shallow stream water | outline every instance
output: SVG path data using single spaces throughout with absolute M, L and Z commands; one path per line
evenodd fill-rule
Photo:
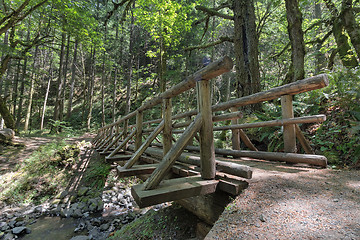
M 31 240 L 47 240 L 45 239 L 54 240 L 68 240 L 75 236 L 80 234 L 78 233 L 74 233 L 74 230 L 79 222 L 73 218 L 49 217 L 39 217 L 34 224 L 26 226 L 32 231 L 31 234 L 26 235 L 18 239 Z

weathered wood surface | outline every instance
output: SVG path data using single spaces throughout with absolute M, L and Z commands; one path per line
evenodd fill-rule
M 98 130 L 100 131 L 115 126 L 128 119 L 136 115 L 138 111 L 143 111 L 161 103 L 163 99 L 171 98 L 180 94 L 192 88 L 196 85 L 196 81 L 203 80 L 209 80 L 231 70 L 233 66 L 233 61 L 228 57 L 226 56 L 216 61 L 211 63 L 190 76 L 187 79 L 176 85 L 150 100 L 146 102 L 135 111 L 125 116 L 119 120 Z
M 290 153 L 272 152 L 254 151 L 236 150 L 220 149 L 214 149 L 217 154 L 232 156 L 235 157 L 246 157 L 265 160 L 280 161 L 292 163 L 304 163 L 323 167 L 327 167 L 327 157 L 320 155 L 302 154 Z
M 314 154 L 314 152 L 311 147 L 310 144 L 303 134 L 299 126 L 297 125 L 295 125 L 296 136 L 298 140 L 303 148 L 305 152 L 305 153 L 310 154 Z
M 217 173 L 216 179 L 219 180 L 218 189 L 224 192 L 226 192 L 234 196 L 235 196 L 241 193 L 241 191 L 247 188 L 248 186 L 248 182 L 234 176 L 230 176 L 227 174 L 225 174 Z
M 249 149 L 254 151 L 258 151 L 258 150 L 253 144 L 249 138 L 246 134 L 242 129 L 238 129 L 239 131 L 240 138 Z
M 199 176 L 194 176 L 192 177 L 181 178 L 166 180 L 162 181 L 156 189 L 148 190 L 144 190 L 144 184 L 136 185 L 132 187 L 131 192 L 134 199 L 141 208 L 161 203 L 178 200 L 191 197 L 213 193 L 216 191 L 216 187 L 219 181 L 215 180 L 204 180 Z
M 283 132 L 284 148 L 284 152 L 292 153 L 296 153 L 297 152 L 296 145 L 296 138 L 295 125 L 293 124 L 287 124 L 283 126 Z M 281 97 L 281 99 L 282 119 L 285 120 L 294 118 L 293 106 L 292 101 L 292 96 L 290 95 L 285 95 Z
M 108 158 L 112 157 L 122 149 L 128 142 L 136 133 L 137 130 L 135 128 L 119 145 L 105 158 Z
M 232 129 L 232 135 L 231 139 L 232 143 L 232 149 L 235 150 L 240 150 L 240 136 L 239 129 Z M 238 123 L 238 119 L 232 119 L 231 122 L 232 125 L 237 125 Z M 231 108 L 232 113 L 237 111 L 237 108 Z
M 233 163 L 231 172 L 226 172 L 228 173 L 236 176 L 241 177 L 248 179 L 252 178 L 252 170 L 250 167 L 234 163 Z M 199 166 L 201 165 L 200 160 L 200 156 L 196 156 L 192 154 L 186 153 L 182 153 L 182 154 L 178 156 L 176 160 L 183 163 Z M 162 150 L 158 148 L 148 148 L 145 152 L 145 153 L 155 157 L 158 158 L 163 159 Z M 222 168 L 225 172 L 226 171 L 228 170 L 229 162 L 221 161 L 217 160 L 215 161 L 217 169 L 218 167 L 225 166 Z M 188 146 L 184 149 L 189 149 L 197 151 L 200 151 L 200 147 Z M 131 150 L 133 147 L 131 144 L 129 147 Z
M 114 146 L 121 138 L 125 133 L 125 131 L 123 131 L 117 135 L 113 140 L 103 151 L 104 152 L 100 152 L 100 154 L 103 154 L 110 150 L 110 148 Z
M 215 148 L 215 153 L 220 155 L 238 157 L 245 157 L 263 160 L 280 161 L 292 163 L 305 163 L 318 166 L 326 167 L 327 163 L 327 157 L 320 155 L 304 154 L 273 152 L 253 151 L 241 150 L 219 149 Z M 200 151 L 199 147 L 191 146 L 187 146 L 185 149 L 193 151 Z
M 133 155 L 116 154 L 118 155 L 115 155 L 111 157 L 106 157 L 105 160 L 106 162 L 121 161 L 125 161 L 129 160 L 132 156 Z
M 283 126 L 289 124 L 314 123 L 312 122 L 323 122 L 327 119 L 325 115 L 315 115 L 313 116 L 306 116 L 293 118 L 289 119 L 285 119 L 273 120 L 262 122 L 247 123 L 243 124 L 232 125 L 217 127 L 213 127 L 214 131 L 219 131 L 233 129 L 242 129 L 251 128 L 262 127 Z
M 0 142 L 11 142 L 15 136 L 15 132 L 11 129 L 9 128 L 5 128 L 0 130 Z
M 240 177 L 234 175 L 230 175 L 229 173 L 216 172 L 216 180 L 219 180 L 219 185 L 218 183 L 217 189 L 228 193 L 232 195 L 237 195 L 244 189 L 248 186 L 248 182 L 244 180 Z M 191 176 L 200 175 L 200 167 L 195 165 L 191 165 L 183 163 L 179 163 L 181 164 L 176 164 L 172 166 L 172 172 L 176 174 L 177 175 L 184 177 Z M 149 157 L 145 156 L 147 157 L 142 156 L 141 159 L 143 161 L 150 164 L 154 163 L 158 163 L 160 160 L 157 158 Z
M 134 165 L 132 168 L 128 169 L 118 166 L 117 169 L 117 173 L 119 177 L 137 176 L 138 175 L 150 174 L 155 170 L 158 165 L 159 164 L 146 164 L 142 165 Z
M 260 92 L 247 96 L 239 98 L 215 105 L 212 108 L 213 112 L 216 111 L 226 110 L 232 107 L 239 107 L 271 100 L 276 99 L 284 95 L 294 95 L 305 92 L 313 90 L 322 88 L 328 86 L 329 82 L 326 74 L 321 74 L 316 76 L 315 76 L 288 84 L 277 87 L 264 92 Z
M 163 147 L 164 155 L 171 149 L 172 143 L 172 110 L 171 99 L 168 98 L 163 100 L 163 117 L 164 121 L 163 138 Z
M 148 137 L 145 142 L 141 145 L 139 149 L 138 148 L 132 157 L 125 165 L 124 168 L 130 169 L 134 164 L 135 165 L 137 161 L 138 161 L 140 157 L 144 152 L 150 145 L 151 143 L 162 130 L 163 130 L 164 126 L 164 119 L 156 128 Z
M 143 112 L 138 111 L 136 117 L 136 129 L 137 129 L 135 137 L 135 146 L 136 150 L 140 148 L 142 144 L 142 138 L 143 120 Z
M 145 183 L 144 186 L 146 191 L 147 190 L 153 189 L 157 186 L 167 173 L 180 155 L 188 142 L 200 128 L 202 124 L 202 119 L 200 114 L 198 114 L 193 123 L 186 129 L 184 133 L 173 146 L 170 150 L 164 157 L 159 166 Z
M 215 162 L 214 141 L 213 130 L 212 114 L 211 107 L 211 99 L 210 82 L 203 80 L 198 82 L 198 101 L 199 111 L 202 118 L 202 124 L 200 128 L 200 147 L 201 175 L 203 179 L 215 179 L 215 173 L 216 169 Z

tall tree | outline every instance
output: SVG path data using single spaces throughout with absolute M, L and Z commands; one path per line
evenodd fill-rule
M 286 13 L 288 25 L 288 31 L 291 47 L 291 63 L 287 74 L 285 78 L 285 83 L 288 83 L 303 79 L 305 75 L 304 65 L 305 51 L 304 34 L 302 28 L 302 14 L 299 8 L 298 0 L 285 0 L 286 8 Z
M 236 64 L 237 92 L 238 97 L 249 95 L 260 91 L 260 77 L 258 57 L 258 38 L 256 30 L 255 18 L 254 3 L 252 0 L 234 0 L 232 6 L 234 13 L 234 48 L 236 59 Z

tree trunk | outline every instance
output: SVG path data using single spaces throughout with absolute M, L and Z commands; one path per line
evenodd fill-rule
M 30 81 L 31 79 L 29 94 L 29 99 L 28 106 L 26 114 L 25 122 L 24 126 L 24 130 L 25 132 L 28 131 L 31 114 L 32 103 L 33 99 L 34 87 L 34 81 L 35 81 L 34 77 L 35 73 L 34 75 L 36 65 L 36 61 L 38 52 L 38 46 L 36 46 L 34 55 L 33 70 Z
M 72 66 L 71 80 L 71 84 L 69 93 L 69 97 L 67 110 L 67 114 L 66 116 L 67 120 L 69 120 L 72 110 L 73 99 L 75 83 L 76 75 L 76 67 L 77 53 L 78 43 L 78 39 L 75 39 L 74 52 Z
M 305 47 L 302 28 L 302 14 L 299 8 L 298 0 L 285 0 L 287 17 L 288 27 L 288 33 L 291 45 L 291 63 L 287 74 L 285 78 L 285 84 L 297 81 L 298 80 L 304 79 L 305 74 L 304 65 L 305 51 Z
M 321 71 L 325 66 L 325 57 L 323 53 L 321 51 L 322 44 L 321 43 L 317 43 L 315 47 L 315 75 L 319 74 Z M 315 2 L 314 13 L 314 18 L 320 21 L 322 18 L 322 12 L 321 5 L 319 2 Z M 321 24 L 317 30 L 317 35 L 320 35 L 322 31 Z
M 104 49 L 103 54 L 102 72 L 101 83 L 101 96 L 102 116 L 102 127 L 105 126 L 105 94 L 106 76 L 106 49 Z M 107 26 L 105 26 L 104 42 L 108 41 L 107 40 Z
M 330 0 L 324 0 L 324 1 L 332 16 L 333 23 L 332 24 L 332 30 L 335 41 L 337 45 L 337 51 L 331 56 L 329 62 L 329 67 L 332 62 L 330 62 L 330 60 L 333 61 L 333 57 L 335 56 L 335 53 L 339 53 L 340 58 L 343 65 L 348 68 L 353 68 L 358 66 L 358 62 L 355 56 L 355 54 L 351 48 L 349 44 L 348 38 L 344 31 L 345 30 L 344 23 L 334 3 Z
M 126 115 L 130 112 L 131 100 L 131 81 L 133 64 L 134 58 L 133 51 L 135 38 L 134 33 L 134 17 L 132 13 L 131 12 L 131 16 L 130 31 L 130 35 L 129 50 L 127 72 L 127 88 L 125 104 L 125 115 Z
M 91 126 L 92 111 L 93 103 L 93 98 L 94 88 L 96 69 L 96 51 L 95 46 L 92 55 L 92 59 L 91 64 L 92 62 L 91 71 L 91 76 L 89 80 L 89 89 L 88 93 L 89 97 L 88 109 L 87 122 L 87 130 L 90 130 Z
M 47 87 L 44 100 L 42 111 L 41 118 L 40 126 L 40 130 L 43 130 L 44 126 L 44 121 L 46 109 L 48 97 L 50 89 L 51 82 L 53 78 L 53 67 L 52 69 L 53 61 L 53 52 L 50 57 L 49 71 Z
M 63 79 L 61 96 L 60 103 L 59 116 L 59 120 L 62 121 L 63 121 L 64 107 L 65 101 L 66 87 L 68 67 L 69 58 L 70 46 L 70 35 L 68 35 L 68 37 L 66 49 L 66 53 L 65 60 L 63 68 Z
M 15 122 L 13 118 L 13 117 L 10 112 L 6 106 L 6 103 L 4 99 L 0 96 L 0 113 L 2 117 L 4 120 L 6 127 L 10 128 L 11 129 L 15 129 Z
M 19 129 L 22 116 L 22 112 L 24 96 L 25 84 L 26 79 L 27 65 L 27 57 L 25 57 L 23 65 L 22 74 L 22 79 L 20 89 L 20 99 L 19 99 L 17 115 L 16 120 L 16 129 Z
M 64 32 L 62 33 L 61 44 L 60 54 L 59 65 L 59 70 L 57 84 L 56 100 L 55 101 L 54 111 L 53 120 L 55 121 L 59 120 L 61 106 L 61 102 L 63 86 L 63 79 L 62 81 L 63 75 L 63 63 L 64 57 L 65 45 L 66 33 Z M 56 132 L 60 129 L 56 129 L 52 128 L 51 130 L 52 132 Z
M 346 30 L 350 38 L 352 44 L 357 54 L 359 60 L 360 58 L 360 27 L 357 20 L 356 20 L 354 12 L 352 5 L 352 0 L 343 0 L 342 3 L 342 7 L 341 16 Z
M 341 20 L 338 18 L 336 18 L 333 23 L 333 27 L 332 29 L 333 33 L 337 46 L 338 51 L 341 61 L 344 66 L 349 68 L 353 68 L 358 66 L 358 62 L 355 56 L 355 54 L 351 48 L 349 44 L 349 38 L 344 33 L 344 27 L 342 24 Z
M 14 84 L 13 91 L 14 93 L 12 97 L 13 106 L 13 110 L 12 113 L 14 117 L 16 114 L 17 99 L 18 93 L 18 85 L 20 72 L 21 60 L 19 59 L 18 61 L 16 73 L 14 77 Z M 14 126 L 15 128 L 15 123 Z
M 9 142 L 14 138 L 15 134 L 15 133 L 12 129 L 6 128 L 1 130 L 0 131 L 0 143 L 3 142 Z
M 256 31 L 254 5 L 253 1 L 241 0 L 234 0 L 232 6 L 234 13 L 234 43 L 236 75 L 236 87 L 237 97 L 247 96 L 257 92 L 260 90 L 260 77 L 258 57 L 258 39 Z

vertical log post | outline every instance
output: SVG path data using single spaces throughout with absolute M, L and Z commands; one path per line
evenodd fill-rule
M 235 150 L 240 150 L 240 136 L 239 129 L 232 129 L 232 149 Z M 236 118 L 231 120 L 231 124 L 234 125 L 238 124 L 238 119 Z M 235 108 L 231 108 L 231 112 L 237 112 L 237 109 Z
M 214 179 L 216 170 L 214 145 L 213 130 L 212 114 L 211 105 L 211 101 L 210 82 L 206 80 L 201 80 L 197 82 L 198 100 L 199 113 L 200 113 L 202 120 L 202 125 L 200 129 L 200 146 L 201 168 L 201 177 L 204 179 Z
M 284 152 L 292 153 L 296 153 L 296 135 L 295 128 L 294 124 L 287 124 L 289 125 L 284 125 L 283 130 L 284 148 Z M 283 119 L 293 118 L 294 117 L 292 101 L 292 96 L 290 95 L 283 95 L 285 96 L 281 96 L 282 116 Z
M 171 98 L 165 98 L 167 99 L 163 99 L 163 117 L 164 121 L 163 138 L 163 152 L 164 156 L 165 156 L 167 152 L 171 149 L 172 145 L 172 120 L 171 122 L 172 116 L 172 111 Z
M 135 145 L 135 151 L 139 149 L 142 144 L 142 138 L 143 120 L 143 111 L 138 111 L 136 115 L 136 128 Z

